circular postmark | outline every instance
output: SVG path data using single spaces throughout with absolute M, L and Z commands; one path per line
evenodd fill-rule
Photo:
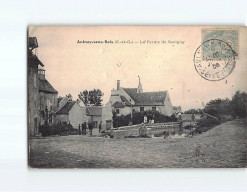
M 232 48 L 227 42 L 217 39 L 211 39 L 202 43 L 197 49 L 194 55 L 194 65 L 196 70 L 201 77 L 207 80 L 212 81 L 217 81 L 221 80 L 225 78 L 231 74 L 235 67 L 235 54 L 236 56 L 235 50 L 234 52 Z

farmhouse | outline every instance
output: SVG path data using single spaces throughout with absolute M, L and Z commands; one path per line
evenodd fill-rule
M 132 113 L 132 111 L 144 112 L 148 110 L 157 111 L 165 115 L 170 116 L 174 113 L 173 107 L 170 98 L 168 91 L 147 92 L 143 92 L 142 85 L 139 77 L 139 83 L 137 88 L 124 88 L 120 87 L 120 80 L 117 81 L 117 88 L 116 90 L 112 89 L 110 99 L 106 105 L 112 107 L 118 115 L 126 115 Z

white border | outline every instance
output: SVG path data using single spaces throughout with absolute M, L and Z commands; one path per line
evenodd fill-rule
M 121 1 L 97 1 L 93 0 L 87 1 L 72 0 L 68 1 L 48 0 L 39 1 L 35 0 L 23 1 L 13 1 L 9 0 L 1 2 L 0 13 L 0 55 L 1 76 L 0 81 L 0 152 L 0 190 L 7 191 L 247 191 L 247 169 L 125 169 L 103 170 L 86 170 L 82 169 L 50 170 L 46 169 L 38 170 L 27 168 L 27 141 L 26 118 L 26 40 L 27 26 L 32 24 L 65 25 L 161 25 L 246 25 L 247 17 L 247 1 L 238 0 L 230 1 L 217 1 L 213 0 L 195 1 L 180 1 L 176 0 L 166 1 L 129 0 Z

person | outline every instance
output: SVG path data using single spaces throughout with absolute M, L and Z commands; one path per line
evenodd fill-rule
M 88 125 L 88 127 L 90 135 L 92 135 L 93 127 L 93 122 L 89 122 Z
M 81 135 L 81 127 L 79 123 L 79 135 Z
M 146 137 L 147 131 L 146 127 L 144 123 L 142 123 L 140 128 L 139 129 L 139 136 L 142 137 Z
M 195 117 L 194 112 L 191 117 L 192 121 L 196 120 L 195 119 Z
M 102 128 L 102 122 L 100 122 L 99 127 L 99 134 L 101 132 Z
M 82 131 L 82 135 L 85 135 L 86 133 L 86 124 L 84 123 L 82 123 L 81 126 Z
M 144 119 L 144 124 L 148 123 L 147 122 L 147 116 L 145 114 Z

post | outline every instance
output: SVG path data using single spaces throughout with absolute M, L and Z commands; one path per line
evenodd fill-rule
M 133 109 L 131 101 L 131 100 L 130 98 L 131 110 L 131 125 L 133 125 Z
M 79 125 L 79 135 L 81 135 L 81 131 L 80 124 Z

